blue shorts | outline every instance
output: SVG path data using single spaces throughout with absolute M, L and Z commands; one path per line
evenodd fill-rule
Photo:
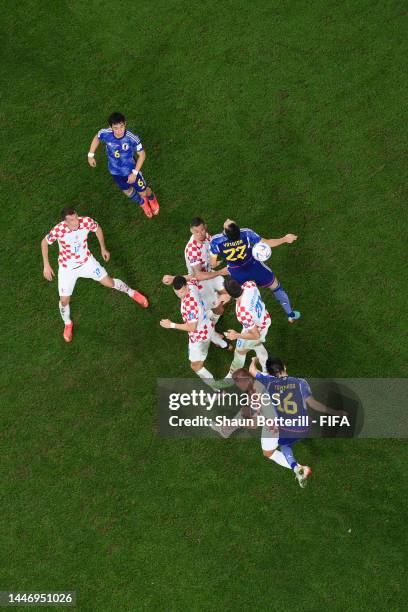
M 118 186 L 122 190 L 127 190 L 131 187 L 133 187 L 139 192 L 144 192 L 147 188 L 147 184 L 141 172 L 139 172 L 135 182 L 131 184 L 127 182 L 128 180 L 128 175 L 124 176 L 118 175 L 111 175 L 114 181 Z
M 287 430 L 283 433 L 285 437 L 279 437 L 278 442 L 279 446 L 290 446 L 296 442 L 308 438 L 309 436 L 310 428 L 305 430 L 299 430 L 291 432 Z
M 278 441 L 278 445 L 281 446 L 290 446 L 296 442 L 302 439 L 303 438 L 279 438 Z
M 271 269 L 263 263 L 255 260 L 251 258 L 250 261 L 240 266 L 228 266 L 228 270 L 231 277 L 241 284 L 249 280 L 255 281 L 257 285 L 261 287 L 269 287 L 275 280 L 275 276 Z

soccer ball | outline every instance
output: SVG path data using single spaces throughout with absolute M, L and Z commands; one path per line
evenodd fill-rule
M 271 249 L 269 245 L 263 242 L 257 242 L 252 249 L 252 253 L 254 258 L 258 261 L 262 261 L 261 262 L 265 261 L 269 259 L 271 255 Z

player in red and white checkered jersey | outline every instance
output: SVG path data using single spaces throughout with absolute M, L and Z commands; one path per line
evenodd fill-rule
M 206 222 L 200 217 L 194 217 L 190 224 L 191 237 L 186 246 L 184 253 L 188 274 L 198 280 L 200 292 L 207 308 L 212 310 L 215 315 L 215 322 L 223 312 L 223 303 L 220 303 L 220 296 L 226 296 L 223 284 L 223 278 L 228 272 L 227 268 L 225 267 L 217 271 L 212 268 L 210 262 L 213 257 L 210 251 L 210 245 L 211 237 L 208 232 Z
M 52 281 L 54 272 L 49 262 L 48 253 L 48 246 L 57 241 L 59 246 L 59 257 L 58 284 L 60 300 L 59 307 L 61 316 L 65 324 L 63 337 L 66 342 L 71 342 L 73 334 L 73 323 L 70 317 L 70 299 L 78 278 L 91 278 L 110 288 L 126 293 L 135 301 L 144 307 L 148 308 L 148 300 L 137 291 L 130 288 L 120 279 L 111 278 L 103 267 L 98 262 L 89 251 L 87 242 L 89 231 L 94 232 L 100 244 L 101 252 L 104 261 L 109 261 L 110 255 L 106 248 L 102 230 L 98 223 L 88 216 L 80 217 L 73 208 L 64 208 L 61 213 L 61 222 L 51 229 L 42 241 L 41 245 L 44 267 L 43 274 L 46 280 Z
M 221 348 L 228 349 L 228 344 L 221 335 L 215 331 L 215 324 L 208 315 L 206 308 L 197 286 L 197 281 L 192 281 L 188 282 L 184 276 L 176 276 L 172 283 L 174 291 L 181 301 L 181 312 L 184 323 L 175 323 L 168 319 L 161 319 L 160 324 L 163 328 L 170 329 L 175 329 L 187 332 L 189 336 L 189 358 L 191 367 L 196 374 L 211 386 L 214 377 L 204 366 L 210 344 L 212 343 Z
M 207 310 L 211 310 L 211 318 L 216 323 L 224 310 L 224 303 L 230 299 L 224 290 L 223 281 L 224 276 L 228 273 L 227 266 L 217 271 L 212 269 L 210 263 L 210 250 L 209 248 L 211 237 L 208 233 L 205 221 L 199 217 L 195 217 L 190 224 L 191 237 L 186 246 L 184 252 L 185 259 L 188 273 L 185 277 L 188 281 L 191 277 L 198 281 L 198 288 Z M 165 275 L 162 280 L 164 284 L 171 285 L 175 277 L 171 275 Z
M 227 278 L 224 282 L 225 291 L 236 301 L 236 315 L 238 320 L 242 325 L 242 330 L 240 333 L 234 330 L 228 330 L 224 336 L 230 340 L 236 340 L 236 346 L 233 360 L 227 377 L 232 377 L 233 372 L 245 366 L 246 355 L 250 350 L 254 350 L 264 371 L 265 371 L 268 354 L 264 346 L 271 319 L 255 282 L 253 281 L 247 281 L 240 285 L 235 279 Z

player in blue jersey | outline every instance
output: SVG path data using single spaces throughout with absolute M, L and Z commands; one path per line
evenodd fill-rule
M 311 467 L 300 465 L 296 460 L 293 453 L 292 446 L 296 441 L 306 438 L 309 432 L 307 406 L 311 407 L 313 410 L 327 414 L 343 416 L 345 412 L 332 409 L 318 401 L 313 396 L 309 384 L 305 379 L 289 376 L 285 366 L 279 357 L 269 357 L 266 362 L 267 376 L 259 371 L 256 365 L 257 357 L 253 357 L 248 373 L 265 387 L 271 399 L 276 417 L 281 417 L 284 421 L 283 425 L 279 423 L 279 432 L 278 437 L 274 432 L 268 433 L 267 428 L 263 429 L 261 441 L 264 456 L 283 466 L 293 470 L 297 480 L 302 488 L 306 486 L 308 477 L 312 474 Z
M 293 310 L 287 294 L 270 268 L 263 263 L 254 259 L 252 253 L 252 247 L 260 241 L 264 242 L 272 248 L 285 244 L 289 244 L 297 240 L 297 236 L 293 234 L 288 234 L 278 239 L 265 239 L 252 230 L 247 228 L 241 229 L 232 219 L 227 219 L 224 224 L 223 232 L 212 237 L 210 249 L 215 261 L 218 254 L 225 258 L 230 276 L 242 284 L 249 280 L 255 281 L 259 287 L 266 287 L 270 288 L 275 298 L 281 305 L 288 317 L 288 321 L 292 323 L 301 317 L 300 312 Z
M 108 169 L 114 181 L 128 198 L 138 203 L 147 217 L 151 218 L 159 213 L 159 205 L 155 195 L 147 184 L 141 172 L 146 155 L 139 137 L 127 129 L 125 117 L 120 113 L 112 113 L 108 120 L 109 128 L 99 130 L 98 134 L 92 140 L 88 154 L 88 162 L 91 167 L 96 167 L 95 152 L 101 141 L 105 143 L 108 159 Z

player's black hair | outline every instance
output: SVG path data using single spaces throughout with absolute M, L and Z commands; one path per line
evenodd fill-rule
M 230 223 L 224 230 L 225 234 L 230 240 L 234 241 L 239 239 L 240 235 L 240 227 L 235 223 Z
M 226 277 L 224 280 L 224 287 L 226 291 L 231 297 L 235 298 L 239 298 L 242 294 L 243 291 L 241 285 L 234 279 L 230 277 Z
M 108 122 L 111 127 L 113 124 L 124 123 L 126 122 L 125 116 L 121 113 L 117 112 L 113 112 L 110 116 L 109 115 Z
M 175 290 L 179 290 L 187 284 L 187 282 L 185 278 L 183 276 L 179 275 L 177 276 L 175 276 L 173 280 L 172 285 Z
M 67 216 L 76 214 L 77 212 L 74 208 L 70 207 L 67 207 L 62 209 L 60 214 L 61 216 L 61 220 L 64 221 L 66 217 Z
M 266 368 L 269 374 L 273 376 L 276 376 L 281 373 L 285 370 L 285 367 L 282 361 L 279 357 L 268 357 L 267 361 L 266 362 Z
M 200 217 L 194 217 L 191 222 L 190 225 L 190 227 L 197 227 L 201 225 L 205 225 L 205 220 Z

